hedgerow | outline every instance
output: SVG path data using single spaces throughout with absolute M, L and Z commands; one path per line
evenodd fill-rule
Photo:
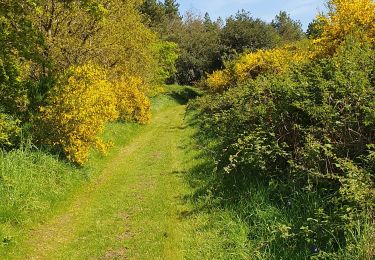
M 86 161 L 90 148 L 95 146 L 104 151 L 107 145 L 102 143 L 97 137 L 107 122 L 117 119 L 146 123 L 150 120 L 150 103 L 147 95 L 154 94 L 161 90 L 161 85 L 176 72 L 175 62 L 178 57 L 178 46 L 174 43 L 163 40 L 143 22 L 143 17 L 139 10 L 142 0 L 127 1 L 111 0 L 105 4 L 95 0 L 49 1 L 30 1 L 22 2 L 14 0 L 0 2 L 0 114 L 0 146 L 11 143 L 15 147 L 20 144 L 20 138 L 16 138 L 20 128 L 26 130 L 27 138 L 32 138 L 39 147 L 52 146 L 63 151 L 67 159 L 75 163 L 82 164 Z M 29 128 L 34 123 L 33 133 L 29 133 Z
M 227 62 L 227 66 L 225 69 L 216 71 L 207 77 L 206 83 L 207 89 L 211 92 L 218 92 L 223 91 L 231 87 L 244 82 L 249 79 L 255 78 L 259 75 L 266 74 L 278 74 L 285 73 L 293 65 L 307 61 L 309 59 L 308 46 L 311 44 L 307 41 L 302 41 L 304 42 L 289 45 L 281 48 L 266 50 L 260 50 L 253 52 L 243 54 L 233 61 Z
M 231 88 L 224 93 L 205 97 L 197 104 L 201 131 L 208 138 L 214 138 L 216 145 L 212 148 L 223 180 L 230 177 L 244 183 L 257 179 L 265 179 L 277 187 L 274 191 L 275 199 L 279 201 L 283 198 L 292 201 L 300 201 L 302 196 L 318 196 L 322 201 L 314 205 L 299 205 L 306 210 L 306 218 L 296 223 L 292 223 L 287 227 L 291 230 L 282 243 L 294 245 L 289 248 L 301 248 L 300 244 L 305 245 L 305 251 L 314 244 L 324 254 L 335 256 L 339 248 L 351 248 L 360 252 L 355 240 L 360 228 L 357 224 L 364 223 L 364 219 L 370 221 L 375 209 L 374 163 L 375 122 L 374 57 L 374 51 L 349 38 L 334 57 L 312 62 L 300 67 L 295 67 L 287 74 L 262 76 L 241 86 Z
M 200 127 L 200 140 L 208 140 L 206 146 L 217 163 L 215 191 L 221 188 L 241 200 L 241 191 L 246 192 L 246 186 L 251 182 L 266 183 L 273 194 L 272 199 L 279 208 L 287 212 L 289 221 L 279 220 L 279 224 L 269 228 L 271 233 L 277 235 L 259 247 L 274 250 L 285 248 L 289 257 L 309 256 L 327 259 L 371 259 L 374 255 L 374 243 L 375 185 L 374 181 L 375 125 L 375 48 L 372 40 L 374 7 L 373 1 L 330 1 L 330 14 L 326 17 L 321 38 L 312 42 L 312 47 L 304 51 L 296 50 L 296 56 L 307 57 L 294 59 L 291 52 L 281 55 L 280 49 L 244 54 L 226 69 L 232 79 L 226 85 L 220 78 L 215 82 L 221 82 L 212 88 L 218 92 L 206 95 L 194 103 L 198 113 L 196 119 Z M 245 60 L 243 78 L 233 80 L 241 59 Z M 206 82 L 220 76 L 220 72 L 216 72 Z M 277 251 L 271 255 L 279 255 Z

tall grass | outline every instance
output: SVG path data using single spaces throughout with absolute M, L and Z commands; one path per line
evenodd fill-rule
M 35 224 L 44 221 L 57 212 L 60 207 L 67 201 L 88 182 L 100 174 L 102 170 L 120 150 L 138 134 L 142 131 L 143 127 L 134 123 L 124 123 L 116 122 L 107 125 L 106 130 L 101 137 L 104 140 L 113 143 L 108 156 L 104 156 L 96 151 L 92 151 L 89 162 L 83 167 L 77 167 L 69 163 L 57 155 L 37 149 L 30 144 L 24 144 L 18 149 L 10 151 L 5 151 L 0 149 L 0 259 L 3 252 L 8 250 L 24 236 L 28 229 L 32 228 Z M 168 99 L 162 96 L 153 98 L 153 109 L 155 113 L 161 110 L 168 105 Z
M 241 179 L 233 180 L 231 176 L 225 177 L 217 175 L 215 163 L 203 149 L 194 156 L 200 162 L 190 169 L 185 179 L 195 191 L 184 199 L 193 206 L 193 211 L 183 212 L 182 216 L 189 221 L 194 228 L 191 238 L 184 240 L 188 259 L 338 259 L 373 259 L 374 254 L 375 236 L 373 221 L 363 222 L 358 222 L 355 233 L 346 248 L 338 248 L 335 255 L 321 252 L 327 249 L 318 246 L 318 242 L 312 234 L 310 241 L 306 242 L 305 238 L 296 236 L 299 231 L 304 228 L 304 220 L 310 217 L 312 212 L 323 205 L 325 198 L 318 195 L 296 193 L 291 189 L 289 197 L 280 198 L 275 184 L 266 180 L 256 179 Z M 325 245 L 329 248 L 336 245 Z
M 85 171 L 80 170 L 60 160 L 55 156 L 38 151 L 33 151 L 26 149 L 20 149 L 8 152 L 0 151 L 0 196 L 1 200 L 0 209 L 0 242 L 4 245 L 12 243 L 19 228 L 36 220 L 42 220 L 47 214 L 59 201 L 64 200 L 68 195 L 72 191 L 87 178 Z

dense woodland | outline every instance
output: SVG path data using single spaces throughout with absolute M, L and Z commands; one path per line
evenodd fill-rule
M 76 170 L 86 165 L 94 148 L 105 155 L 113 145 L 100 137 L 110 122 L 147 124 L 151 119 L 152 99 L 165 91 L 165 84 L 190 85 L 204 94 L 188 103 L 187 120 L 196 131 L 195 142 L 214 166 L 206 175 L 206 192 L 217 199 L 220 208 L 231 208 L 250 230 L 247 238 L 256 250 L 254 254 L 236 258 L 253 259 L 373 259 L 375 251 L 375 3 L 371 0 L 328 0 L 326 13 L 317 14 L 304 33 L 301 23 L 282 10 L 270 23 L 254 17 L 244 9 L 225 19 L 212 20 L 208 14 L 181 13 L 175 0 L 105 0 L 0 0 L 0 161 L 16 151 L 29 150 L 54 156 Z M 278 219 L 268 219 L 257 212 L 251 200 L 254 190 L 264 190 L 264 196 L 281 211 Z M 5 180 L 5 164 L 0 163 L 0 193 L 11 202 L 12 190 Z M 7 223 L 12 216 L 1 214 L 0 222 Z M 4 245 L 9 240 L 0 229 Z M 0 210 L 6 212 L 6 206 L 1 206 Z

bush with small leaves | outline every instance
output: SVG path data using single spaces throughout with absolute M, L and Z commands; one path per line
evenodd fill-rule
M 134 77 L 124 77 L 113 84 L 113 90 L 116 96 L 117 100 L 117 111 L 118 109 L 120 119 L 126 121 L 133 121 L 141 124 L 145 124 L 150 121 L 151 118 L 150 101 L 143 91 L 142 91 L 144 84 L 143 80 L 141 78 L 132 76 Z
M 332 55 L 340 44 L 344 41 L 347 35 L 351 34 L 361 39 L 362 42 L 366 42 L 371 44 L 375 44 L 375 2 L 372 0 L 330 0 L 328 3 L 329 11 L 327 16 L 320 15 L 317 19 L 321 27 L 322 28 L 318 29 L 322 31 L 321 35 L 315 42 L 318 48 L 323 55 L 328 54 Z
M 241 54 L 235 61 L 227 62 L 225 69 L 216 71 L 208 76 L 206 82 L 207 89 L 212 92 L 218 92 L 226 90 L 231 87 L 257 77 L 260 75 L 271 74 L 279 74 L 287 72 L 291 66 L 308 61 L 309 55 L 308 51 L 309 41 L 302 41 L 302 42 L 291 44 L 281 48 L 266 50 L 259 50 L 255 52 Z
M 289 209 L 295 217 L 287 226 L 283 223 L 272 231 L 281 235 L 268 246 L 274 248 L 287 245 L 288 255 L 298 256 L 301 250 L 322 258 L 337 259 L 372 259 L 375 248 L 372 242 L 375 207 L 375 187 L 374 183 L 375 139 L 375 52 L 374 45 L 355 33 L 346 35 L 333 54 L 310 58 L 303 62 L 291 62 L 288 69 L 284 68 L 281 60 L 264 67 L 268 73 L 257 73 L 256 66 L 247 66 L 254 75 L 250 75 L 246 81 L 239 80 L 228 89 L 220 93 L 210 93 L 194 103 L 198 112 L 201 140 L 209 140 L 205 145 L 210 148 L 210 156 L 214 156 L 217 168 L 214 185 L 228 191 L 232 197 L 247 196 L 241 193 L 250 182 L 272 183 L 272 191 L 274 203 L 285 209 L 285 201 L 295 201 L 302 210 Z M 267 60 L 266 55 L 255 59 L 254 64 L 262 64 L 262 59 Z M 309 204 L 304 202 L 314 201 Z
M 67 158 L 69 160 L 80 165 L 84 164 L 87 160 L 90 148 L 95 147 L 104 153 L 107 145 L 102 142 L 97 136 L 103 131 L 105 124 L 118 118 L 118 112 L 116 108 L 116 97 L 112 90 L 111 83 L 107 81 L 105 71 L 92 64 L 70 68 L 66 73 L 58 82 L 49 94 L 49 105 L 40 108 L 40 115 L 36 122 L 43 131 L 39 138 L 41 142 L 61 147 Z

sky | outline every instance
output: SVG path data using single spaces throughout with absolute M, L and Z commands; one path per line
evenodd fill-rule
M 291 17 L 296 20 L 300 20 L 305 30 L 306 30 L 308 25 L 314 18 L 318 12 L 325 11 L 325 0 L 176 0 L 180 5 L 180 10 L 182 14 L 189 10 L 200 13 L 203 15 L 208 12 L 213 20 L 217 19 L 219 16 L 224 19 L 242 9 L 249 11 L 254 18 L 260 18 L 266 21 L 271 22 L 274 17 L 281 11 L 285 11 L 290 14 Z

